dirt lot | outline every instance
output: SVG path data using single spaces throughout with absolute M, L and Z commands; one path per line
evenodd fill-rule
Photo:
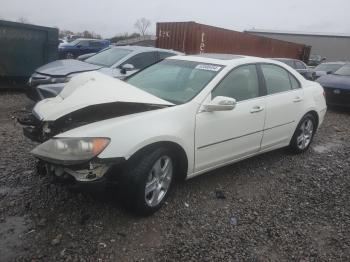
M 98 199 L 89 195 L 72 192 L 63 187 L 51 184 L 47 177 L 38 175 L 34 168 L 35 161 L 28 152 L 36 145 L 23 137 L 20 126 L 11 118 L 15 111 L 23 109 L 29 102 L 22 93 L 0 92 L 0 99 L 0 261 L 279 261 L 350 261 L 350 112 L 329 110 L 323 125 L 317 134 L 310 152 L 296 156 L 290 154 L 284 149 L 259 156 L 191 180 L 175 188 L 166 205 L 159 212 L 148 218 L 136 218 L 125 211 L 108 194 Z

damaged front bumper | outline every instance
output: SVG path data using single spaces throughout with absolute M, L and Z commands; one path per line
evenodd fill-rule
M 110 158 L 109 160 L 95 159 L 83 164 L 66 166 L 48 162 L 47 161 L 39 160 L 37 169 L 39 173 L 49 176 L 53 182 L 61 183 L 72 186 L 77 188 L 102 189 L 107 187 L 116 186 L 118 183 L 118 176 L 122 171 L 126 162 L 124 158 L 116 158 L 112 160 Z

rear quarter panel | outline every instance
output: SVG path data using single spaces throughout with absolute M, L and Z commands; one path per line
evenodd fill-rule
M 312 111 L 316 111 L 318 114 L 319 120 L 318 127 L 323 123 L 324 117 L 326 113 L 327 107 L 323 88 L 319 83 L 311 81 L 305 81 L 304 90 L 304 95 L 308 100 L 309 101 L 307 104 L 306 112 Z

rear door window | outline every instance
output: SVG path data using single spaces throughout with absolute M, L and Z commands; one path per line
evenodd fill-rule
M 292 88 L 291 79 L 290 81 L 289 73 L 283 68 L 279 66 L 270 64 L 261 64 L 261 67 L 265 81 L 266 86 L 268 95 L 287 91 L 290 91 Z

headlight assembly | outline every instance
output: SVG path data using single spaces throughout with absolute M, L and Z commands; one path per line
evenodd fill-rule
M 86 162 L 97 156 L 99 154 L 106 148 L 110 141 L 110 138 L 53 138 L 38 146 L 34 149 L 31 153 L 38 158 L 49 162 L 66 165 L 72 165 Z

